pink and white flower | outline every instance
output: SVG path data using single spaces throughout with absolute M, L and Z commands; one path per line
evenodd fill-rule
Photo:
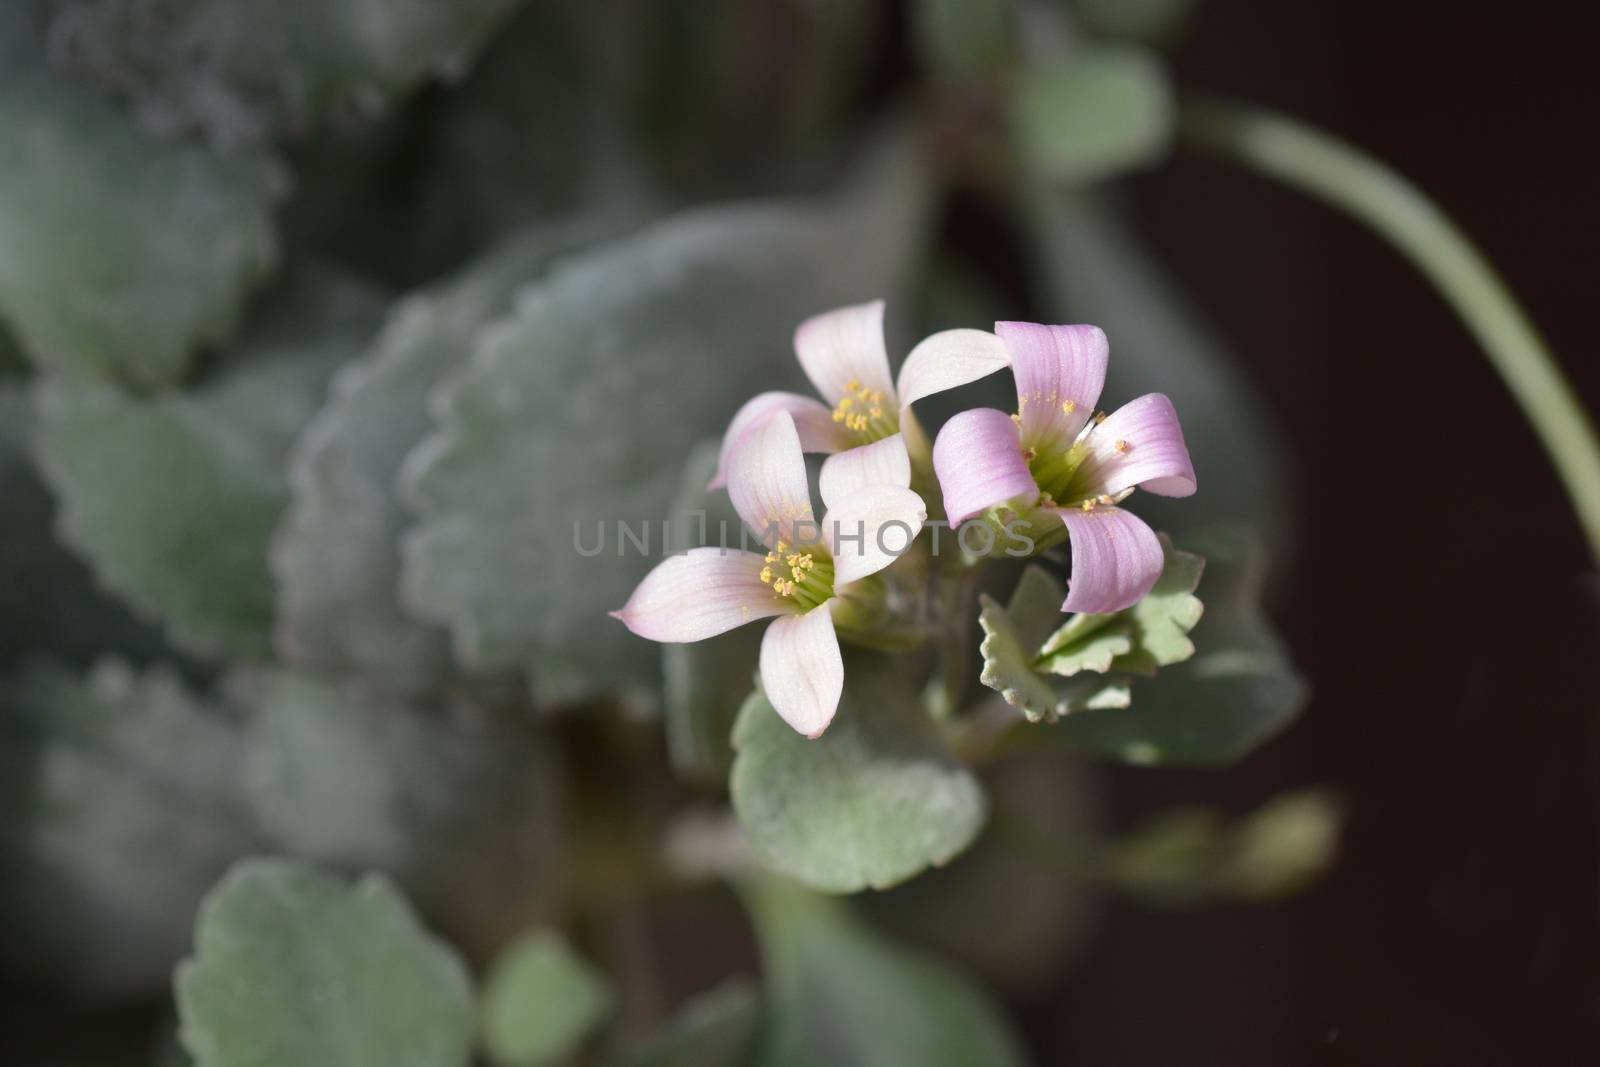
M 948 330 L 931 336 L 912 349 L 895 380 L 891 379 L 883 329 L 884 300 L 828 311 L 805 320 L 795 331 L 794 348 L 802 368 L 823 399 L 782 391 L 763 392 L 739 408 L 725 434 L 718 468 L 708 488 L 717 489 L 726 483 L 728 459 L 745 435 L 781 410 L 791 416 L 805 452 L 838 453 L 903 433 L 919 445 L 926 463 L 926 442 L 906 409 L 919 399 L 975 380 L 1008 365 L 1004 347 L 993 334 L 973 329 Z
M 994 335 L 1003 348 L 1016 380 L 1018 406 L 1016 414 L 979 408 L 954 415 L 941 430 L 933 449 L 933 462 L 952 526 L 997 507 L 1047 514 L 1062 523 L 1070 540 L 1072 561 L 1065 611 L 1109 614 L 1142 600 L 1161 574 L 1164 554 L 1150 526 L 1118 505 L 1137 488 L 1165 496 L 1184 497 L 1196 492 L 1196 476 L 1173 405 L 1165 395 L 1151 393 L 1131 401 L 1109 416 L 1096 410 L 1105 379 L 1109 352 L 1105 333 L 1095 326 L 998 322 Z
M 926 518 L 925 504 L 910 488 L 910 460 L 898 433 L 827 459 L 818 485 L 827 511 L 820 525 L 814 521 L 800 430 L 788 411 L 776 410 L 744 433 L 727 459 L 727 484 L 732 502 L 746 527 L 760 535 L 766 554 L 711 546 L 665 559 L 648 574 L 616 616 L 637 635 L 660 642 L 696 642 L 759 619 L 772 618 L 760 651 L 760 674 L 767 699 L 788 724 L 807 737 L 819 737 L 833 717 L 843 690 L 843 665 L 838 632 L 863 616 L 859 600 L 882 594 L 865 581 L 889 565 L 914 540 Z

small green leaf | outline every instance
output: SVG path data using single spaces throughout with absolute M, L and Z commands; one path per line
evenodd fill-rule
M 1215 811 L 1187 806 L 1157 814 L 1118 845 L 1112 856 L 1111 875 L 1121 887 L 1156 905 L 1191 905 L 1217 899 L 1266 901 L 1291 894 L 1305 888 L 1332 864 L 1340 833 L 1341 816 L 1338 801 L 1326 791 L 1314 789 L 1280 795 L 1247 816 L 1231 822 Z
M 955 761 L 897 665 L 881 657 L 855 653 L 847 658 L 845 692 L 836 716 L 820 739 L 808 740 L 784 723 L 762 695 L 753 693 L 741 711 L 734 732 L 735 759 L 730 785 L 735 811 L 759 860 L 768 868 L 790 876 L 815 889 L 839 894 L 895 885 L 931 866 L 943 865 L 969 845 L 985 822 L 986 804 L 981 785 L 967 769 Z
M 659 654 L 604 614 L 620 606 L 659 557 L 659 533 L 688 449 L 709 430 L 716 431 L 751 393 L 792 377 L 791 333 L 805 315 L 894 290 L 906 273 L 926 221 L 927 172 L 914 145 L 896 137 L 840 195 L 826 200 L 768 202 L 708 208 L 674 217 L 630 237 L 572 257 L 523 293 L 515 312 L 482 339 L 439 396 L 437 433 L 412 452 L 404 485 L 421 518 L 405 543 L 403 573 L 408 606 L 451 627 L 458 656 L 473 669 L 526 668 L 542 700 L 572 700 L 605 692 L 654 692 Z M 649 523 L 654 548 L 622 551 L 617 522 Z M 603 535 L 598 553 L 584 551 Z
M 770 1020 L 761 1037 L 755 1062 L 762 1067 L 818 1067 L 825 1064 L 859 1067 L 1019 1067 L 1024 1062 L 1019 1043 L 996 1006 L 980 987 L 938 960 L 887 941 L 855 918 L 846 902 L 819 896 L 772 879 L 761 879 L 741 888 L 755 924 L 767 979 Z
M 60 4 L 50 34 L 57 54 L 77 77 L 119 89 L 130 96 L 145 127 L 168 136 L 198 129 L 220 144 L 234 144 L 301 134 L 323 123 L 349 125 L 353 119 L 373 116 L 431 76 L 459 76 L 480 45 L 516 5 L 516 0 L 456 0 L 450 3 L 392 3 L 387 0 L 342 0 L 336 3 L 259 4 L 249 0 L 73 0 Z
M 1063 593 L 1060 581 L 1038 566 L 1030 565 L 1024 572 L 1008 606 L 1003 609 L 987 595 L 980 596 L 979 622 L 985 636 L 979 648 L 984 661 L 980 682 L 1000 693 L 1007 703 L 1019 709 L 1030 722 L 1050 721 L 1080 709 L 1127 707 L 1128 689 L 1120 679 L 1091 679 L 1069 684 L 1059 683 L 1039 672 L 1038 651 L 1059 618 Z M 1073 636 L 1082 637 L 1083 626 Z M 1060 629 L 1073 626 L 1076 619 Z
M 612 995 L 608 982 L 592 965 L 575 953 L 559 933 L 543 929 L 526 935 L 504 950 L 488 976 L 483 993 L 480 1023 L 486 1052 L 496 1067 L 539 1067 L 564 1061 L 611 1011 Z
M 663 1031 L 639 1049 L 616 1060 L 617 1067 L 744 1067 L 748 1062 L 748 1054 L 756 1036 L 761 1016 L 761 997 L 751 985 L 739 979 L 733 979 L 693 998 L 681 1008 Z
M 1043 642 L 1036 666 L 1051 673 L 1069 677 L 1085 670 L 1102 674 L 1108 671 L 1153 675 L 1158 668 L 1181 662 L 1194 655 L 1194 646 L 1186 634 L 1200 621 L 1204 605 L 1192 594 L 1200 582 L 1205 560 L 1201 556 L 1177 550 L 1165 534 L 1159 535 L 1165 559 L 1162 574 L 1148 594 L 1133 607 L 1108 615 L 1076 614 Z
M 1144 50 L 1129 46 L 1094 46 L 1077 50 L 1054 65 L 1024 68 L 1018 80 L 1012 104 L 1012 121 L 1019 150 L 1036 173 L 1054 180 L 1079 183 L 1105 178 L 1158 159 L 1168 149 L 1176 115 L 1167 75 L 1161 61 Z
M 198 146 L 157 143 L 144 138 L 111 99 L 56 79 L 45 65 L 46 44 L 32 29 L 38 3 L 16 0 L 0 7 L 0 129 L 5 130 L 6 160 L 0 168 L 0 310 L 29 356 L 39 366 L 147 386 L 173 383 L 185 374 L 197 349 L 229 339 L 251 293 L 275 267 L 279 253 L 271 212 L 287 181 L 276 161 L 253 152 L 221 156 Z
M 60 501 L 61 535 L 90 561 L 103 584 L 164 625 L 174 641 L 197 654 L 263 657 L 269 649 L 275 593 L 267 565 L 268 542 L 290 495 L 285 465 L 295 436 L 314 412 L 333 369 L 362 345 L 382 305 L 369 288 L 328 272 L 305 272 L 271 303 L 221 370 L 194 390 L 135 397 L 98 382 L 46 381 L 36 395 L 40 424 L 37 446 L 40 465 Z
M 180 965 L 174 979 L 183 1044 L 201 1067 L 276 1067 L 289 1064 L 366 1065 L 389 1067 L 465 1067 L 470 1058 L 472 1030 L 471 989 L 466 969 L 453 950 L 429 936 L 404 899 L 381 875 L 369 875 L 349 886 L 306 865 L 285 860 L 253 859 L 236 865 L 205 900 L 196 923 L 194 956 Z
M 1163 763 L 1223 764 L 1242 757 L 1282 728 L 1302 709 L 1308 686 L 1294 668 L 1283 643 L 1259 605 L 1265 569 L 1264 556 L 1254 536 L 1239 530 L 1191 535 L 1188 543 L 1202 551 L 1208 563 L 1199 590 L 1207 603 L 1206 624 L 1197 631 L 1198 652 L 1192 658 L 1135 683 L 1132 707 L 1122 711 L 1090 710 L 1065 718 L 1060 727 L 1062 740 L 1075 750 L 1143 765 Z

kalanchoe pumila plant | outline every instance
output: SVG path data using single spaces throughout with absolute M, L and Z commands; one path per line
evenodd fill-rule
M 742 434 L 727 463 L 728 492 L 743 523 L 769 549 L 765 554 L 721 546 L 700 548 L 664 561 L 648 574 L 621 610 L 613 614 L 639 636 L 662 642 L 701 641 L 752 621 L 776 616 L 763 638 L 759 660 L 763 687 L 774 708 L 795 730 L 809 737 L 821 735 L 833 718 L 843 690 L 844 670 L 838 637 L 872 630 L 884 614 L 884 588 L 876 576 L 914 540 L 927 516 L 923 499 L 910 489 L 910 461 L 899 433 L 828 458 L 820 475 L 820 491 L 827 510 L 820 525 L 814 519 L 800 433 L 788 411 L 777 410 Z
M 1105 380 L 1109 350 L 1105 332 L 1094 326 L 999 322 L 995 330 L 1016 380 L 1018 407 L 1014 414 L 984 407 L 960 413 L 946 423 L 935 442 L 933 458 L 950 523 L 956 524 L 994 509 L 1007 508 L 1048 524 L 1039 545 L 1047 548 L 1064 528 L 1071 544 L 1072 571 L 1063 611 L 1100 614 L 1121 611 L 1142 599 L 1161 575 L 1164 553 L 1153 529 L 1119 505 L 1137 488 L 1172 498 L 1193 495 L 1198 484 L 1174 406 L 1166 396 L 1153 393 L 1137 398 L 1108 416 L 1096 409 Z

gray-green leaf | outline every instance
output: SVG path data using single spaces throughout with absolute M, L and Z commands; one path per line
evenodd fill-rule
M 487 334 L 439 398 L 439 429 L 409 457 L 406 485 L 422 520 L 405 544 L 403 572 L 408 605 L 451 628 L 458 656 L 475 668 L 527 667 L 540 697 L 562 700 L 655 683 L 654 653 L 604 613 L 620 606 L 659 556 L 659 534 L 687 449 L 708 431 L 716 432 L 751 393 L 794 379 L 789 340 L 798 321 L 819 310 L 896 291 L 926 220 L 926 171 L 915 148 L 897 138 L 842 194 L 829 200 L 761 203 L 696 210 L 565 262 L 545 281 L 524 291 L 515 313 Z M 654 549 L 619 554 L 618 522 L 650 522 Z M 579 550 L 595 542 L 598 526 L 606 538 L 597 556 Z
M 89 560 L 104 584 L 165 626 L 173 640 L 195 653 L 258 657 L 267 653 L 274 610 L 273 586 L 267 565 L 268 543 L 290 494 L 285 467 L 293 438 L 312 414 L 335 367 L 362 345 L 382 305 L 368 288 L 330 274 L 306 272 L 273 301 L 220 372 L 195 390 L 136 397 L 99 383 L 62 381 L 45 382 L 37 395 L 40 426 L 37 448 L 41 466 L 61 505 L 61 535 Z
M 1167 74 L 1159 58 L 1138 47 L 1099 45 L 1079 49 L 1051 65 L 1024 67 L 1014 88 L 1011 116 L 1018 149 L 1036 174 L 1059 181 L 1080 183 L 1109 177 L 1159 158 L 1167 149 L 1174 129 L 1175 110 Z
M 30 357 L 40 366 L 144 385 L 171 383 L 184 375 L 197 348 L 224 342 L 232 333 L 251 291 L 271 272 L 279 255 L 270 211 L 287 184 L 280 166 L 257 153 L 223 157 L 194 145 L 163 145 L 145 140 L 110 99 L 57 80 L 43 63 L 44 42 L 32 31 L 33 2 L 16 0 L 0 8 L 0 129 L 5 130 L 5 162 L 0 167 L 0 309 Z
M 1205 559 L 1176 549 L 1165 533 L 1160 535 L 1164 558 L 1163 572 L 1148 594 L 1130 609 L 1107 615 L 1076 614 L 1050 636 L 1038 653 L 1038 668 L 1061 676 L 1071 676 L 1085 670 L 1100 673 L 1111 671 L 1152 675 L 1160 668 L 1181 662 L 1193 656 L 1195 647 L 1187 635 L 1201 619 L 1204 605 L 1192 594 L 1200 582 Z
M 937 960 L 889 942 L 854 918 L 845 902 L 822 897 L 770 879 L 745 885 L 743 894 L 757 929 L 767 980 L 771 1022 L 762 1035 L 755 1061 L 761 1067 L 818 1067 L 823 1064 L 856 1067 L 1019 1067 L 1024 1062 L 1018 1043 L 994 1003 L 968 979 Z
M 481 1008 L 481 1026 L 485 1050 L 496 1067 L 538 1067 L 563 1062 L 610 1012 L 613 998 L 608 980 L 553 930 L 541 930 L 525 935 L 505 950 L 486 979 Z
M 758 859 L 767 867 L 825 892 L 845 893 L 897 884 L 932 866 L 943 865 L 970 845 L 985 821 L 987 807 L 981 784 L 952 756 L 900 670 L 885 658 L 856 653 L 847 658 L 845 691 L 836 716 L 820 739 L 807 740 L 785 723 L 760 693 L 750 696 L 733 730 L 736 755 L 730 785 L 734 808 Z
M 455 953 L 424 930 L 404 898 L 380 875 L 367 875 L 351 886 L 298 862 L 256 858 L 236 865 L 202 904 L 196 924 L 194 956 L 181 965 L 174 976 L 182 1042 L 200 1067 L 280 1067 L 291 1064 L 361 1067 L 464 1067 L 470 1059 L 472 1031 L 471 985 L 465 968 Z
M 336 377 L 331 400 L 299 437 L 291 462 L 292 503 L 273 541 L 271 561 L 280 599 L 275 635 L 277 648 L 286 662 L 320 672 L 362 674 L 401 694 L 435 689 L 453 673 L 446 633 L 407 614 L 398 602 L 400 536 L 410 517 L 397 498 L 393 486 L 403 457 L 429 430 L 425 399 L 438 378 L 464 360 L 478 331 L 509 308 L 514 292 L 543 273 L 553 257 L 581 243 L 593 227 L 576 223 L 533 228 L 513 237 L 449 279 L 407 297 L 395 305 L 368 351 Z

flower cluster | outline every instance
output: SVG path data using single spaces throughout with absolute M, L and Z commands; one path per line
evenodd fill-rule
M 699 641 L 758 619 L 773 618 L 760 647 L 760 677 L 768 699 L 785 721 L 808 738 L 821 735 L 835 713 L 844 686 L 840 638 L 874 644 L 886 617 L 887 571 L 911 546 L 928 519 L 926 503 L 911 486 L 939 484 L 948 523 L 1022 521 L 1039 529 L 1038 550 L 1067 539 L 1073 558 L 1064 612 L 1118 612 L 1142 599 L 1162 573 L 1163 549 L 1150 527 L 1120 506 L 1136 488 L 1171 497 L 1193 494 L 1197 483 L 1175 410 L 1163 394 L 1143 395 L 1108 416 L 1097 408 L 1109 360 L 1106 336 L 1094 326 L 998 322 L 993 332 L 961 328 L 934 334 L 916 346 L 892 380 L 882 328 L 882 300 L 817 315 L 798 327 L 794 343 L 799 362 L 822 399 L 786 392 L 761 393 L 737 411 L 725 435 L 711 489 L 725 487 L 744 525 L 759 536 L 766 553 L 718 547 L 700 548 L 659 563 L 615 616 L 638 635 L 661 642 Z M 971 409 L 949 419 L 930 448 L 909 406 L 915 401 L 1004 369 L 1011 369 L 1017 388 L 1017 410 Z M 814 520 L 804 452 L 827 453 L 817 485 L 826 510 L 821 524 Z

